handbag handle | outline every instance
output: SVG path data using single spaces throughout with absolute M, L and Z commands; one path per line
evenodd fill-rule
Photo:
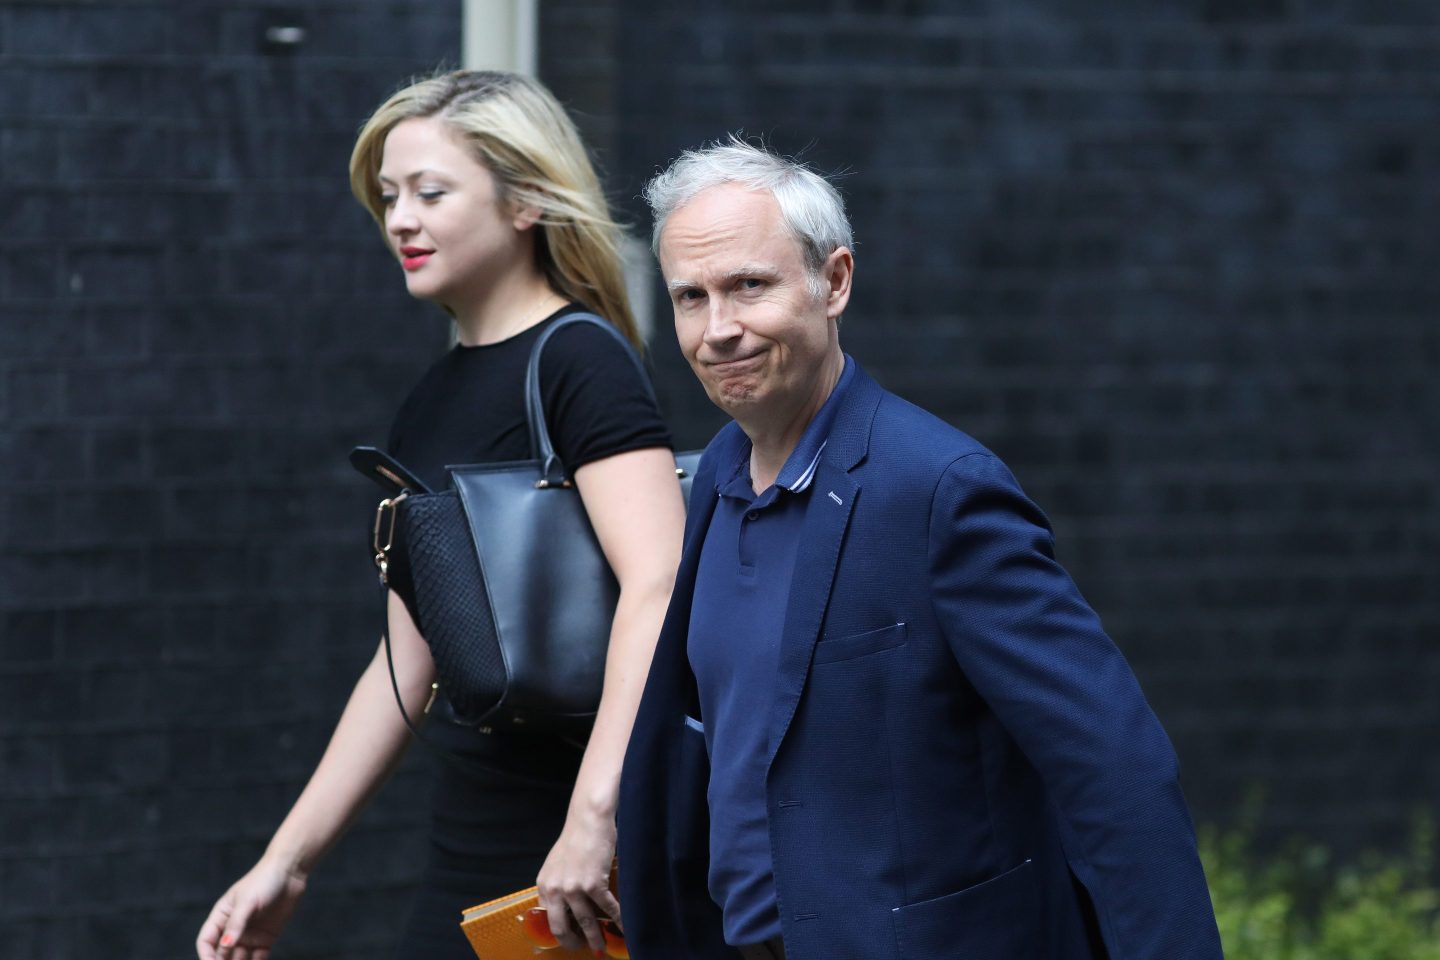
M 539 368 L 544 347 L 552 336 L 565 327 L 579 323 L 586 323 L 600 327 L 615 338 L 625 349 L 640 374 L 641 381 L 651 401 L 656 402 L 648 374 L 633 347 L 618 329 L 597 315 L 589 313 L 575 313 L 558 319 L 544 330 L 532 348 L 527 366 L 525 381 L 525 403 L 532 457 L 540 462 L 542 476 L 536 485 L 539 489 L 570 486 L 568 474 L 555 451 L 546 420 L 541 396 Z

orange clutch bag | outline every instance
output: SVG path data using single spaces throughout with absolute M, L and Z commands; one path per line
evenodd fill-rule
M 462 911 L 461 927 L 479 960 L 594 960 L 594 956 L 588 949 L 572 950 L 560 947 L 551 933 L 546 912 L 539 907 L 537 887 L 531 887 Z M 618 960 L 628 960 L 629 954 L 618 928 L 607 919 L 602 924 L 606 947 L 606 956 Z

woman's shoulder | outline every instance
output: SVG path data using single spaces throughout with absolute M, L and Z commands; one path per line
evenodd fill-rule
M 548 338 L 545 350 L 545 360 L 553 354 L 566 360 L 595 355 L 596 350 L 602 356 L 636 355 L 636 351 L 623 332 L 606 318 L 578 304 L 573 304 L 544 322 L 543 326 L 555 328 Z M 577 322 L 583 319 L 591 322 Z
M 546 341 L 540 367 L 542 387 L 548 391 L 563 390 L 566 384 L 605 382 L 614 385 L 648 384 L 648 374 L 639 353 L 620 331 L 603 318 L 581 307 L 576 307 L 547 321 L 547 325 L 559 324 L 568 318 L 585 315 L 601 320 L 604 326 L 591 322 L 569 322 L 555 329 Z
M 671 439 L 660 415 L 649 376 L 637 352 L 616 328 L 605 329 L 592 323 L 571 323 L 553 333 L 546 346 L 540 369 L 542 401 L 561 459 L 573 470 L 586 463 L 628 450 L 671 445 Z M 554 319 L 552 323 L 581 311 L 575 310 Z

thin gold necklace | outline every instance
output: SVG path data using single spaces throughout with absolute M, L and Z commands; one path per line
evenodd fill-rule
M 529 327 L 541 309 L 554 300 L 559 300 L 563 303 L 563 297 L 552 290 L 548 291 L 537 304 L 528 311 L 520 322 L 489 340 L 474 345 L 490 345 L 502 342 L 515 336 Z M 462 343 L 460 325 L 452 321 L 452 343 Z
M 527 329 L 536 321 L 544 307 L 556 300 L 560 299 L 557 293 L 548 289 L 537 305 L 529 310 L 519 325 L 508 331 L 502 339 L 508 339 Z

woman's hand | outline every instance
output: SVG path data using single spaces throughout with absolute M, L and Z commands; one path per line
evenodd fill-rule
M 571 949 L 588 948 L 601 956 L 605 946 L 599 919 L 608 918 L 620 924 L 619 904 L 608 886 L 615 851 L 616 829 L 613 816 L 572 809 L 559 838 L 551 850 L 538 876 L 540 905 L 546 909 L 551 930 L 562 946 Z
M 297 906 L 306 886 L 306 877 L 275 862 L 262 859 L 218 900 L 200 930 L 196 943 L 199 960 L 267 960 L 274 945 Z

